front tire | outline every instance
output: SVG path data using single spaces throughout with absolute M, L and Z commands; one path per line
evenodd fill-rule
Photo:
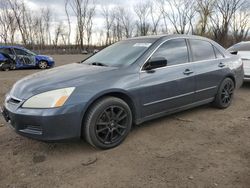
M 48 63 L 45 61 L 40 61 L 38 65 L 39 68 L 42 69 L 46 69 L 48 67 Z
M 106 97 L 101 99 L 94 103 L 88 112 L 85 119 L 83 126 L 83 134 L 87 142 L 93 146 L 97 148 L 104 149 L 109 149 L 117 146 L 122 143 L 127 136 L 130 131 L 132 124 L 132 113 L 128 105 L 122 100 L 118 98 L 112 97 Z
M 230 78 L 225 78 L 222 82 L 220 86 L 214 102 L 214 105 L 219 108 L 224 109 L 229 107 L 232 101 L 233 96 L 235 87 L 233 80 Z

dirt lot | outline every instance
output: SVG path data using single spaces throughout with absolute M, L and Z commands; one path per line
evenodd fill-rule
M 102 151 L 94 149 L 81 140 L 69 141 L 61 143 L 44 143 L 19 136 L 8 126 L 0 116 L 0 187 L 67 187 L 184 187 L 224 187 L 229 188 L 250 187 L 250 84 L 246 84 L 236 92 L 232 106 L 225 110 L 219 110 L 209 106 L 204 106 L 149 122 L 134 128 L 131 133 L 122 145 L 112 150 Z M 0 103 L 3 102 L 4 95 L 11 87 L 14 82 L 23 77 L 40 70 L 19 70 L 8 72 L 0 72 Z M 54 56 L 57 66 L 78 61 L 84 57 L 77 56 Z

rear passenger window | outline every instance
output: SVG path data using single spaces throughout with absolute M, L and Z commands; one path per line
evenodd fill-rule
M 223 58 L 225 56 L 214 46 L 213 45 L 214 49 L 214 51 L 217 59 L 218 58 L 219 60 L 219 58 Z
M 206 41 L 200 40 L 190 40 L 191 50 L 192 48 L 193 59 L 194 61 L 198 61 L 214 59 L 216 58 L 215 55 L 214 50 L 212 44 Z
M 152 58 L 165 57 L 163 58 L 167 59 L 167 65 L 174 65 L 188 62 L 188 52 L 186 43 L 185 39 L 172 39 L 174 40 L 170 40 L 161 45 L 157 50 L 152 56 Z

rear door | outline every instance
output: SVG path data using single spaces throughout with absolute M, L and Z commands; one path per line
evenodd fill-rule
M 150 72 L 142 70 L 140 74 L 140 78 L 141 94 L 142 116 L 145 117 L 151 116 L 155 114 L 165 112 L 182 107 L 189 104 L 193 103 L 194 99 L 195 81 L 194 77 L 195 75 L 193 65 L 189 63 L 189 56 L 187 44 L 185 39 L 173 39 L 167 41 L 160 46 L 150 58 L 162 58 L 164 57 L 167 61 L 167 67 L 158 68 Z M 144 67 L 146 67 L 148 63 L 144 63 Z
M 30 54 L 24 50 L 23 49 L 15 48 L 14 49 L 14 53 L 15 51 L 17 65 L 20 67 L 26 67 L 35 66 L 35 57 L 31 54 Z
M 196 81 L 196 91 L 195 98 L 196 102 L 199 101 L 207 100 L 208 99 L 212 99 L 216 94 L 221 81 L 224 78 L 225 74 L 223 73 L 226 67 L 224 63 L 224 58 L 221 52 L 209 42 L 204 40 L 193 39 L 189 39 L 189 42 L 192 54 L 192 61 L 194 62 L 196 75 L 195 79 Z

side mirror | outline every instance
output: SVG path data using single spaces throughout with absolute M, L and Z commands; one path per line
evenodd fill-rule
M 238 51 L 229 51 L 231 54 L 236 55 L 238 54 Z
M 151 58 L 148 62 L 146 67 L 145 68 L 146 71 L 152 70 L 158 68 L 159 68 L 167 66 L 167 59 L 166 59 L 163 57 L 153 57 L 155 58 Z

